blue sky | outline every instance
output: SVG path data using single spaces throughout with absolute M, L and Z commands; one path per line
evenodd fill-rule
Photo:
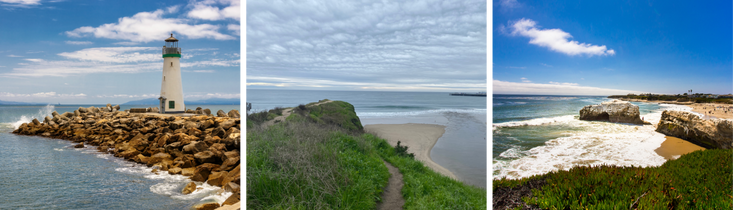
M 120 103 L 147 98 L 158 98 L 160 91 L 160 82 L 162 75 L 162 62 L 161 49 L 171 32 L 179 41 L 183 56 L 181 60 L 184 96 L 188 100 L 197 100 L 214 97 L 221 98 L 239 98 L 240 90 L 240 2 L 236 0 L 154 1 L 129 0 L 123 1 L 102 0 L 88 1 L 43 0 L 0 0 L 0 85 L 0 100 L 11 101 L 77 104 L 102 103 Z
M 682 94 L 691 88 L 694 92 L 724 94 L 733 93 L 733 22 L 732 1 L 550 1 L 500 0 L 493 3 L 493 92 L 509 94 L 588 95 L 602 95 L 636 93 Z
M 247 89 L 363 90 L 394 91 L 421 91 L 442 92 L 465 91 L 469 92 L 486 91 L 487 67 L 486 63 L 487 41 L 487 2 L 483 0 L 425 0 L 403 1 L 376 1 L 372 0 L 352 1 L 333 0 L 307 1 L 252 0 L 247 2 Z

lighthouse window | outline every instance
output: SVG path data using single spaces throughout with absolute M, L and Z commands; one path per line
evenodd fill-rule
M 175 105 L 174 101 L 169 101 L 169 109 L 175 109 Z
M 164 80 L 162 81 L 165 81 L 165 77 L 164 75 Z
M 173 67 L 173 63 L 171 61 L 171 67 Z

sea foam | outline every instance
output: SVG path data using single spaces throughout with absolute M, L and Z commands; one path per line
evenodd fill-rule
M 665 140 L 665 135 L 655 132 L 655 125 L 638 125 L 615 123 L 582 121 L 566 116 L 552 118 L 546 118 L 524 121 L 494 124 L 494 128 L 528 125 L 541 125 L 558 122 L 566 123 L 575 127 L 582 128 L 577 131 L 568 132 L 570 135 L 549 140 L 544 145 L 535 147 L 528 150 L 521 150 L 517 147 L 513 147 L 500 154 L 501 159 L 493 161 L 495 178 L 505 177 L 515 179 L 561 170 L 568 170 L 575 166 L 593 166 L 604 165 L 631 166 L 658 166 L 667 161 L 654 152 Z M 682 105 L 662 104 L 660 109 L 640 116 L 655 124 L 660 120 L 662 110 L 672 110 L 689 111 L 691 108 Z

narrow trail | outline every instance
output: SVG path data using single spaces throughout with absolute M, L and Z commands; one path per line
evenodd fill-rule
M 384 163 L 387 167 L 391 175 L 388 181 L 387 185 L 382 193 L 382 202 L 377 205 L 377 210 L 385 210 L 402 209 L 405 202 L 404 198 L 402 197 L 401 190 L 404 184 L 403 179 L 403 175 L 398 171 L 400 170 L 389 163 L 383 160 Z
M 276 117 L 273 119 L 261 124 L 261 128 L 263 128 L 263 129 L 273 125 L 276 123 L 284 121 L 289 117 L 292 112 L 292 110 L 295 108 L 286 108 L 288 109 L 285 109 L 281 112 L 281 116 Z M 328 101 L 324 101 L 314 104 L 307 106 L 309 107 L 321 105 L 323 104 L 333 102 L 330 100 L 326 100 Z

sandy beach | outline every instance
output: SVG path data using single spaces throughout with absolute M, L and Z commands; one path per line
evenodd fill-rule
M 733 119 L 733 104 L 725 104 L 705 103 L 695 103 L 687 106 L 693 108 L 693 112 L 694 112 L 717 118 L 728 119 Z
M 430 157 L 430 152 L 433 147 L 441 136 L 445 133 L 445 126 L 430 124 L 421 124 L 410 123 L 406 124 L 376 124 L 363 126 L 365 131 L 376 135 L 387 140 L 392 146 L 395 146 L 399 140 L 402 145 L 408 146 L 408 153 L 414 153 L 416 158 L 435 171 L 444 175 L 456 179 L 456 176 L 450 171 L 434 162 Z
M 685 140 L 675 137 L 670 136 L 666 136 L 666 139 L 659 148 L 655 150 L 656 153 L 668 160 L 673 160 L 678 158 L 682 155 L 695 151 L 700 150 L 705 150 L 705 148 L 699 146 L 691 143 Z

